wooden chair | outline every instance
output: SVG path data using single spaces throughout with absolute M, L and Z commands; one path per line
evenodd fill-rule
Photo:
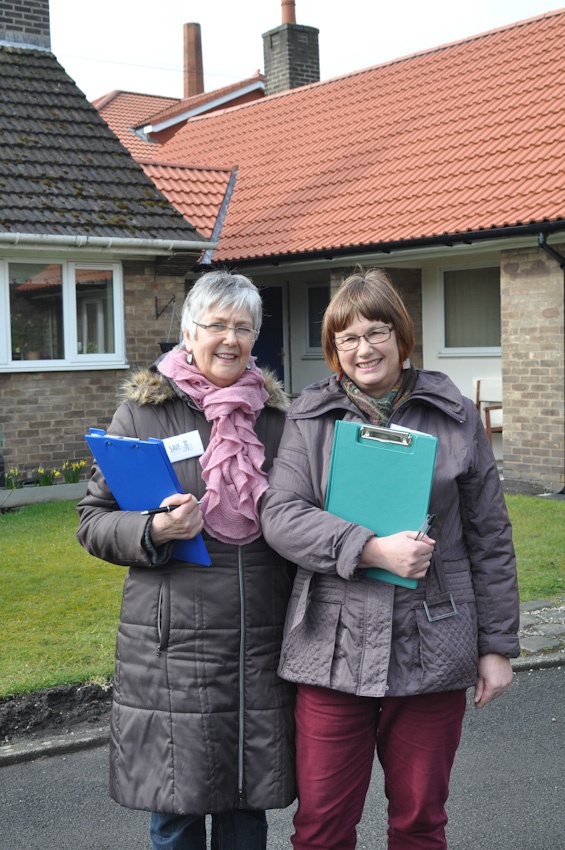
M 503 429 L 502 380 L 497 378 L 488 378 L 486 379 L 477 379 L 476 384 L 476 405 L 480 414 L 484 416 L 485 426 L 488 438 L 492 446 L 492 433 L 502 433 Z

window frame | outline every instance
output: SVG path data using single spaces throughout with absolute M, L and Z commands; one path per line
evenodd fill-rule
M 438 353 L 438 357 L 500 357 L 502 353 L 502 346 L 480 346 L 448 347 L 446 344 L 446 322 L 445 299 L 445 275 L 449 272 L 457 272 L 466 270 L 479 272 L 484 269 L 497 269 L 500 277 L 500 265 L 493 263 L 472 264 L 461 266 L 452 266 L 441 268 L 441 342 L 440 349 Z
M 124 294 L 122 262 L 103 262 L 64 260 L 59 258 L 10 255 L 0 258 L 0 308 L 4 318 L 0 323 L 0 373 L 12 373 L 36 371 L 69 371 L 111 369 L 127 365 L 125 357 Z M 9 263 L 50 264 L 61 265 L 62 287 L 63 335 L 65 357 L 55 360 L 12 360 L 10 310 Z M 114 352 L 108 353 L 83 354 L 78 352 L 77 299 L 76 270 L 110 271 L 112 275 L 112 303 L 114 323 Z
M 305 292 L 305 312 L 306 320 L 304 330 L 305 335 L 304 346 L 304 358 L 312 358 L 319 359 L 324 357 L 322 346 L 310 346 L 310 300 L 309 296 L 310 290 L 325 288 L 328 293 L 328 300 L 326 305 L 326 309 L 331 299 L 331 285 L 329 281 L 319 281 L 317 282 L 307 283 L 304 288 Z

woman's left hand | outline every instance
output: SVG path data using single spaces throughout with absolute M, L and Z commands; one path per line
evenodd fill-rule
M 479 659 L 478 678 L 475 686 L 474 701 L 475 707 L 481 708 L 504 693 L 512 681 L 513 675 L 511 664 L 509 659 L 498 654 L 491 653 L 483 656 Z
M 419 579 L 424 578 L 430 566 L 435 540 L 425 534 L 421 539 L 417 538 L 417 532 L 405 531 L 382 537 L 373 536 L 369 539 L 362 550 L 358 566 L 363 569 L 374 566 L 383 568 L 404 578 Z

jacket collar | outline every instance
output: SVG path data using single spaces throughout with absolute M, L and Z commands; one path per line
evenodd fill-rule
M 179 390 L 174 383 L 157 371 L 157 365 L 161 357 L 148 368 L 144 368 L 131 373 L 121 386 L 120 400 L 134 402 L 141 405 L 148 404 L 159 405 L 177 397 L 188 403 L 191 407 L 198 409 L 191 399 Z M 289 399 L 276 375 L 265 367 L 261 369 L 265 382 L 265 387 L 269 395 L 266 406 L 285 412 L 289 406 Z
M 465 421 L 466 413 L 462 394 L 448 376 L 440 372 L 417 369 L 417 380 L 411 395 L 397 410 L 417 402 L 434 406 L 459 422 Z M 334 410 L 352 411 L 360 414 L 359 410 L 348 397 L 340 384 L 335 374 L 305 388 L 291 406 L 288 415 L 289 419 L 303 419 L 316 417 Z

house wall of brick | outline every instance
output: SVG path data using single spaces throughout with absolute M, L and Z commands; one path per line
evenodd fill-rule
M 564 404 L 565 352 L 564 347 L 564 272 L 557 263 L 538 247 L 503 252 L 501 256 L 502 367 L 504 418 L 503 443 L 505 478 L 539 482 L 551 490 L 561 489 L 565 483 L 565 427 Z M 555 244 L 555 248 L 565 256 L 565 244 Z
M 176 315 L 171 328 L 171 341 L 178 341 L 180 329 L 180 316 L 185 294 L 185 286 L 183 276 L 176 274 L 168 274 L 162 269 L 156 272 L 154 262 L 137 261 L 124 263 L 125 330 L 127 359 L 131 366 L 141 366 L 151 362 L 161 353 L 158 345 L 159 341 L 166 341 L 172 312 L 172 305 L 165 307 L 174 295 Z M 156 306 L 161 315 L 156 318 Z
M 49 469 L 60 469 L 65 461 L 87 460 L 83 476 L 88 477 L 91 456 L 83 436 L 89 427 L 107 428 L 118 403 L 119 387 L 131 372 L 124 368 L 90 371 L 0 373 L 0 408 L 1 452 L 7 469 L 17 466 L 21 472 L 31 472 L 39 466 Z M 160 310 L 175 295 L 178 314 L 171 337 L 177 340 L 180 323 L 180 311 L 184 297 L 184 282 L 182 276 L 156 274 L 154 263 L 149 260 L 145 262 L 124 262 L 126 358 L 131 368 L 146 366 L 160 355 L 159 340 L 166 340 L 171 312 L 170 306 L 157 320 L 155 314 L 155 296 Z

